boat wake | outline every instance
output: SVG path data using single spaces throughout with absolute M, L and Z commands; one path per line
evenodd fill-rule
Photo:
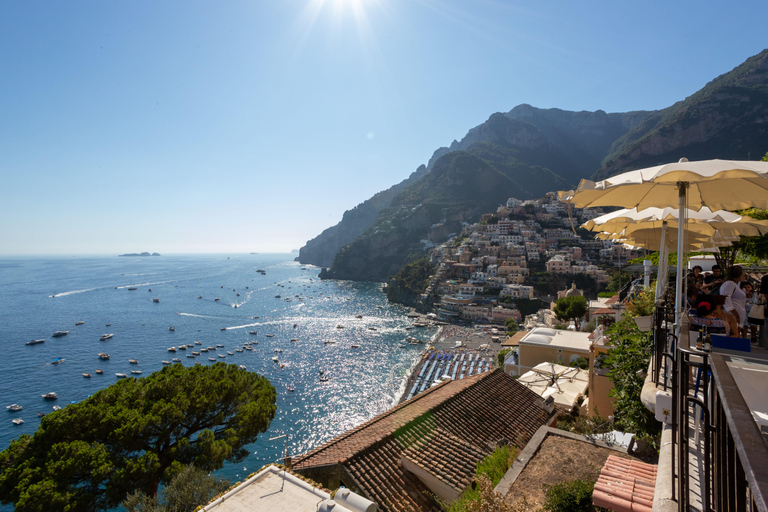
M 140 283 L 130 284 L 122 286 L 117 286 L 113 288 L 117 289 L 123 289 L 131 287 L 145 286 L 149 286 L 169 283 L 174 281 L 166 280 L 168 281 L 150 282 Z
M 261 323 L 252 323 L 248 324 L 223 328 L 221 329 L 223 330 L 232 330 L 262 325 Z
M 178 312 L 175 314 L 182 316 L 186 316 L 199 318 L 218 319 L 225 319 L 229 317 L 220 316 L 206 315 L 205 315 L 190 313 Z
M 95 288 L 69 291 L 60 293 L 58 293 L 51 295 L 52 298 L 66 296 L 74 294 L 84 293 L 101 289 L 105 289 L 108 287 L 97 287 Z

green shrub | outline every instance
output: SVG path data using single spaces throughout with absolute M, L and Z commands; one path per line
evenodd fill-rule
M 570 482 L 559 483 L 546 487 L 545 493 L 546 499 L 544 505 L 544 510 L 551 512 L 591 512 L 597 510 L 592 504 L 592 493 L 596 482 L 592 481 L 575 480 Z

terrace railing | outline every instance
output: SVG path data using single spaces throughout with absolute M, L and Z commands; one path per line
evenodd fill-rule
M 672 419 L 674 431 L 672 457 L 672 477 L 676 484 L 676 498 L 680 512 L 698 508 L 703 511 L 730 512 L 753 511 L 768 512 L 768 447 L 737 385 L 727 361 L 729 356 L 716 353 L 710 354 L 678 348 L 676 362 L 672 373 L 673 383 L 672 389 L 674 408 Z

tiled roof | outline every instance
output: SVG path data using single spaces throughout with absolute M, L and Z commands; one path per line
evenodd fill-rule
M 494 371 L 455 381 L 449 381 L 428 390 L 296 459 L 293 468 L 299 472 L 324 466 L 340 465 L 365 495 L 386 511 L 425 510 L 439 510 L 424 484 L 413 474 L 403 469 L 401 459 L 406 458 L 426 469 L 441 482 L 458 491 L 464 489 L 472 480 L 477 462 L 490 453 L 500 439 L 505 439 L 521 448 L 550 416 L 540 407 L 541 398 L 501 371 Z
M 657 466 L 634 460 L 627 460 L 611 455 L 607 460 L 595 485 L 593 493 L 593 505 L 603 507 L 618 512 L 651 512 L 652 508 L 657 470 Z

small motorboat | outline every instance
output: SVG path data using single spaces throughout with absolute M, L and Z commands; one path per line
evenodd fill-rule
M 281 353 L 284 351 L 280 348 L 277 348 L 273 350 L 275 351 L 273 352 L 277 353 Z
M 363 317 L 363 315 L 359 314 L 355 316 L 357 317 L 355 318 L 362 319 Z
M 115 335 L 113 334 L 104 334 L 99 337 L 100 341 L 105 341 L 110 339 Z
M 343 329 L 344 327 L 345 326 L 341 324 L 337 324 L 336 328 L 339 329 Z
M 57 331 L 52 334 L 52 337 L 61 337 L 67 335 L 68 335 L 68 331 Z
M 194 346 L 191 344 L 186 344 L 187 347 L 191 348 Z
M 131 374 L 140 374 L 143 372 L 140 370 L 131 370 Z
M 246 370 L 247 369 L 245 365 L 239 365 L 239 368 L 243 370 Z
M 107 360 L 111 358 L 110 357 L 109 354 L 105 353 L 100 353 L 99 352 L 98 357 L 103 360 Z
M 197 345 L 202 345 L 202 343 L 198 341 L 194 341 L 194 344 Z
M 178 350 L 185 350 L 187 349 L 186 345 L 180 345 L 179 347 L 178 345 Z
M 97 374 L 103 374 L 103 370 L 100 369 L 96 369 L 95 372 Z
M 292 385 L 288 385 L 290 386 L 287 386 L 287 391 L 289 392 L 293 392 L 295 390 L 293 386 Z
M 160 302 L 159 299 L 160 298 L 154 298 L 151 300 L 155 303 L 159 303 Z
M 39 412 L 37 414 L 38 417 L 44 417 L 45 415 L 45 413 Z
M 215 347 L 209 346 L 206 348 L 210 351 L 214 351 L 216 350 Z
M 227 350 L 227 354 L 230 355 L 234 355 L 234 352 L 228 351 Z
M 202 348 L 201 347 L 200 352 L 207 353 L 209 350 L 206 348 Z
M 319 379 L 320 382 L 326 382 L 330 380 L 328 376 L 322 375 Z
M 204 296 L 200 295 L 199 294 L 198 299 L 202 299 L 203 297 Z
M 354 344 L 352 346 L 351 344 L 351 348 L 355 349 L 360 347 L 360 345 Z
M 137 287 L 128 287 L 127 289 L 130 291 L 134 291 L 137 290 Z
M 77 326 L 82 325 L 86 322 L 82 321 L 77 321 L 75 324 Z
M 27 345 L 33 345 L 43 343 L 45 342 L 45 339 L 35 339 L 37 340 L 32 340 L 25 343 Z
M 58 398 L 57 394 L 54 392 L 50 392 L 48 393 L 40 395 L 43 396 L 41 397 L 47 400 L 54 400 Z
M 91 374 L 89 373 L 82 373 L 82 376 L 86 378 L 91 378 Z
M 20 418 L 15 418 L 17 419 L 13 419 L 12 422 L 13 423 L 16 425 L 20 425 L 24 424 L 24 420 Z
M 220 348 L 222 348 L 225 346 L 222 344 L 217 344 L 216 346 Z
M 169 329 L 169 331 L 175 331 L 175 328 L 172 326 L 170 326 Z
M 292 342 L 298 342 L 299 340 L 300 339 L 293 338 L 289 340 Z
M 216 301 L 220 301 L 220 298 L 217 297 L 213 300 Z
M 276 356 L 274 357 L 272 357 L 272 361 L 276 363 L 280 362 L 279 361 L 278 357 Z
M 227 329 L 226 327 L 223 327 L 219 330 L 224 331 L 228 330 Z
M 66 360 L 63 358 L 56 358 L 50 363 L 53 365 L 57 365 L 62 363 Z
M 56 405 L 51 408 L 55 411 L 61 410 L 61 407 L 57 405 Z
M 193 364 L 197 365 L 201 365 L 201 362 L 197 361 Z
M 117 378 L 126 378 L 127 376 L 127 374 L 123 373 L 117 373 L 115 374 Z
M 171 364 L 171 362 L 166 360 L 162 360 L 162 364 Z
M 177 358 L 173 358 L 172 361 L 173 362 L 181 362 L 181 359 Z
M 253 330 L 255 331 L 249 331 L 249 334 L 252 335 L 256 335 L 258 334 L 257 331 Z
M 9 412 L 13 412 L 20 411 L 24 408 L 20 405 L 16 404 L 13 404 L 5 407 Z
M 210 360 L 208 361 L 216 361 L 216 358 L 211 357 L 207 358 Z
M 138 360 L 134 359 L 129 359 L 128 362 L 132 364 L 138 364 Z
M 196 351 L 193 351 L 192 353 L 193 357 L 196 356 L 200 356 L 200 352 Z
M 220 358 L 224 358 L 227 356 L 224 354 L 218 354 L 218 357 Z
M 240 348 L 234 350 L 237 352 L 241 352 L 239 353 L 243 352 L 243 349 L 238 349 Z
M 267 334 L 266 337 L 271 338 L 272 338 L 276 335 L 272 334 Z
M 193 358 L 196 356 L 193 354 L 187 354 L 187 356 L 185 357 L 189 358 Z
M 326 340 L 325 339 L 324 344 L 334 344 L 337 342 L 334 340 Z
M 175 346 L 173 347 L 169 347 L 167 350 L 170 352 L 176 352 L 177 350 Z

